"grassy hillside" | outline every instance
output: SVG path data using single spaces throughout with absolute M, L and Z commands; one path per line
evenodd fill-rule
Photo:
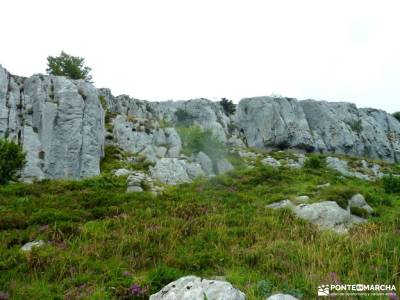
M 292 170 L 282 167 L 278 171 L 268 167 L 258 166 L 252 169 L 237 171 L 210 179 L 168 188 L 162 196 L 156 198 L 147 193 L 125 193 L 125 179 L 107 176 L 78 181 L 45 181 L 31 185 L 15 184 L 0 187 L 0 292 L 9 293 L 11 299 L 148 299 L 149 295 L 180 276 L 192 274 L 210 278 L 222 276 L 243 291 L 249 299 L 264 299 L 268 293 L 281 291 L 308 299 L 315 299 L 318 284 L 330 282 L 395 284 L 400 289 L 400 194 L 385 194 L 381 181 L 372 183 L 342 176 L 325 168 Z M 267 209 L 266 204 L 300 195 L 309 195 L 313 201 L 330 200 L 342 202 L 358 192 L 363 194 L 368 202 L 377 212 L 367 223 L 353 228 L 347 236 L 317 231 L 312 225 L 293 217 L 289 211 Z M 46 241 L 46 246 L 34 249 L 31 253 L 23 253 L 19 249 L 24 243 L 40 239 Z M 315 187 L 328 182 L 332 185 L 325 188 Z

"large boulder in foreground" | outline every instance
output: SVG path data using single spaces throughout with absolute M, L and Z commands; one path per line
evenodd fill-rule
M 163 288 L 157 293 L 150 296 L 150 300 L 222 300 L 245 300 L 245 294 L 233 287 L 230 283 L 225 281 L 201 279 L 201 278 L 194 276 L 185 276 L 169 284 Z

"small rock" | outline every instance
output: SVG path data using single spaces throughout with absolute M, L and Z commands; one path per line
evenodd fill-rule
M 324 184 L 319 185 L 315 186 L 318 188 L 322 188 L 329 187 L 331 184 L 329 182 Z
M 190 179 L 194 179 L 198 177 L 204 176 L 205 174 L 200 164 L 195 162 L 191 163 L 187 163 L 185 164 L 186 170 L 187 173 L 190 178 Z
M 207 175 L 211 175 L 214 174 L 213 166 L 213 162 L 212 161 L 204 152 L 199 152 L 196 157 L 196 161 L 200 164 L 202 168 Z
M 44 245 L 45 244 L 43 240 L 41 240 L 37 241 L 29 242 L 23 245 L 20 250 L 26 252 L 27 252 L 31 251 L 33 247 L 40 247 Z
M 349 208 L 353 207 L 357 207 L 365 210 L 370 214 L 372 214 L 374 211 L 372 207 L 368 205 L 368 204 L 362 194 L 356 194 L 349 200 L 348 205 L 349 203 Z
M 324 201 L 319 203 L 307 204 L 302 204 L 294 208 L 294 212 L 297 217 L 304 219 L 317 226 L 321 229 L 330 229 L 338 233 L 346 233 L 350 227 L 351 227 L 355 224 L 361 223 L 365 220 L 351 215 L 350 212 L 340 207 L 336 202 L 332 201 Z
M 270 156 L 268 156 L 268 157 L 260 161 L 264 165 L 272 166 L 273 167 L 277 167 L 281 166 L 281 163 L 272 157 Z
M 243 158 L 245 158 L 256 159 L 258 156 L 258 154 L 252 152 L 244 151 L 238 151 L 239 156 Z
M 369 165 L 367 161 L 363 160 L 360 161 L 361 166 L 365 169 L 367 169 Z
M 302 196 L 297 196 L 295 199 L 296 203 L 297 202 L 303 203 L 306 202 L 310 200 L 309 196 L 305 195 L 300 195 Z
M 234 168 L 230 162 L 226 159 L 224 158 L 217 161 L 217 168 L 218 174 L 223 174 L 229 171 L 234 169 Z
M 143 192 L 143 188 L 139 186 L 128 186 L 127 188 L 127 192 Z
M 327 166 L 332 169 L 333 169 L 346 176 L 350 176 L 350 171 L 349 173 L 347 161 L 341 160 L 339 158 L 333 157 L 327 156 L 329 157 L 326 157 Z
M 287 200 L 283 200 L 279 202 L 274 203 L 267 205 L 268 208 L 277 209 L 289 207 L 293 207 L 294 205 L 290 200 L 286 199 Z
M 133 172 L 129 170 L 124 168 L 123 168 L 116 170 L 114 173 L 114 175 L 119 177 L 122 176 L 126 176 L 131 174 Z
M 382 178 L 384 175 L 385 174 L 381 172 L 380 169 L 381 167 L 379 166 L 381 165 L 375 164 L 371 167 L 371 170 L 375 177 L 380 178 Z
M 276 294 L 274 295 L 273 295 L 267 298 L 266 300 L 297 300 L 299 299 L 292 296 L 293 295 L 285 294 Z
M 184 160 L 180 160 L 176 158 L 163 158 L 158 160 L 155 166 L 150 168 L 150 173 L 152 177 L 164 183 L 174 185 L 182 183 L 191 181 L 189 175 L 188 175 L 185 167 L 186 163 Z

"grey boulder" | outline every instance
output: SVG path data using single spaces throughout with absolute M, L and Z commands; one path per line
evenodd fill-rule
M 374 211 L 372 207 L 367 203 L 363 195 L 359 194 L 355 194 L 357 195 L 352 196 L 348 203 L 349 204 L 349 208 L 354 207 L 360 208 L 365 210 L 366 211 L 370 214 L 372 214 Z
M 351 215 L 350 212 L 340 207 L 336 202 L 332 201 L 324 201 L 319 203 L 307 204 L 302 204 L 295 207 L 293 211 L 296 216 L 300 218 L 308 221 L 316 226 L 321 229 L 330 229 L 338 233 L 346 233 L 354 224 L 358 224 L 366 221 L 361 218 Z
M 194 276 L 186 276 L 172 282 L 163 288 L 157 293 L 150 296 L 150 300 L 222 300 L 245 300 L 245 294 L 232 286 L 229 282 L 217 280 L 210 280 L 204 279 Z

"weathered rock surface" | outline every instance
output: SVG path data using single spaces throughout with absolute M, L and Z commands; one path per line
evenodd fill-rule
M 44 242 L 43 240 L 39 240 L 37 241 L 29 242 L 23 245 L 20 250 L 24 252 L 28 252 L 32 250 L 32 248 L 36 247 L 40 247 L 46 244 Z
M 157 293 L 150 296 L 150 300 L 206 300 L 245 300 L 245 294 L 232 286 L 229 282 L 217 280 L 210 280 L 204 279 L 194 276 L 186 276 L 172 282 L 163 288 Z
M 261 160 L 261 163 L 264 165 L 275 167 L 277 167 L 281 166 L 281 163 L 277 160 L 270 156 L 266 157 L 265 159 Z
M 152 177 L 161 182 L 168 184 L 175 185 L 181 183 L 188 182 L 192 181 L 187 171 L 187 166 L 185 161 L 174 158 L 163 158 L 158 160 L 155 166 L 150 168 L 150 173 Z
M 89 83 L 79 80 L 69 80 L 63 77 L 36 75 L 26 79 L 10 75 L 7 71 L 0 66 L 0 138 L 10 138 L 22 144 L 27 153 L 27 165 L 21 176 L 27 181 L 45 178 L 79 178 L 100 174 L 99 163 L 103 154 L 104 142 L 104 113 L 98 97 L 97 89 Z
M 261 147 L 295 148 L 321 152 L 353 155 L 381 159 L 391 162 L 399 160 L 400 151 L 400 123 L 392 116 L 383 111 L 369 108 L 359 109 L 353 104 L 349 103 L 318 101 L 310 100 L 298 101 L 294 99 L 282 98 L 259 97 L 242 99 L 238 105 L 236 117 L 236 125 L 244 134 L 248 146 Z
M 266 206 L 273 209 L 290 208 L 295 215 L 300 218 L 306 220 L 315 225 L 320 229 L 329 229 L 339 233 L 346 233 L 353 225 L 365 222 L 365 219 L 352 215 L 349 210 L 342 209 L 335 201 L 326 201 L 310 204 L 302 204 L 295 206 L 291 200 L 284 200 L 279 202 L 268 205 Z
M 338 233 L 346 233 L 354 224 L 358 224 L 364 222 L 364 219 L 351 215 L 348 211 L 340 207 L 336 202 L 332 201 L 324 201 L 319 203 L 307 204 L 301 204 L 295 207 L 293 211 L 296 216 L 305 220 L 306 220 L 322 229 L 330 229 Z
M 363 195 L 359 194 L 356 194 L 349 200 L 348 205 L 349 203 L 349 208 L 354 207 L 356 207 L 364 210 L 371 214 L 374 212 L 373 208 L 367 203 Z
M 209 130 L 221 141 L 230 146 L 243 146 L 267 148 L 291 148 L 303 151 L 315 151 L 366 157 L 393 162 L 400 160 L 400 122 L 384 111 L 372 109 L 359 109 L 353 104 L 308 100 L 300 101 L 290 98 L 259 97 L 242 99 L 237 106 L 235 114 L 228 116 L 220 104 L 206 99 L 195 99 L 184 101 L 151 102 L 132 98 L 125 95 L 114 97 L 109 89 L 97 89 L 89 83 L 54 76 L 36 75 L 26 78 L 11 75 L 0 66 L 0 138 L 10 138 L 22 144 L 27 153 L 28 163 L 21 176 L 27 181 L 44 178 L 79 178 L 100 174 L 99 163 L 102 156 L 105 138 L 126 151 L 143 155 L 149 162 L 165 164 L 164 158 L 174 158 L 182 162 L 182 142 L 176 128 L 196 125 Z M 223 159 L 211 163 L 203 154 L 194 153 L 193 159 L 201 166 L 201 172 L 197 165 L 181 166 L 185 173 L 176 166 L 180 179 L 171 181 L 182 182 L 204 174 L 222 173 L 232 169 L 232 164 Z M 358 172 L 349 171 L 343 163 L 334 158 L 328 164 L 346 174 L 364 179 L 383 177 L 378 165 L 368 166 L 371 176 Z M 297 159 L 289 159 L 285 162 L 267 158 L 264 163 L 277 166 L 281 164 L 293 168 L 300 168 L 304 162 L 304 156 L 299 155 Z M 104 123 L 104 113 L 101 103 L 112 116 L 112 126 L 105 134 Z M 249 160 L 256 160 L 259 155 L 243 150 L 238 154 Z
M 213 175 L 214 173 L 214 169 L 212 160 L 204 153 L 203 152 L 199 152 L 196 157 L 196 161 L 200 164 L 206 175 Z
M 229 171 L 234 169 L 233 165 L 226 159 L 224 158 L 222 158 L 217 161 L 217 170 L 218 174 L 223 174 Z

